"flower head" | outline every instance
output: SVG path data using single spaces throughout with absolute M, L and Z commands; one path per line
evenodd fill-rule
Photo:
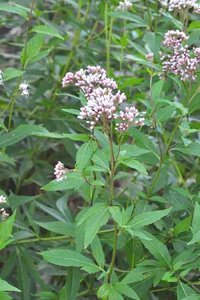
M 164 7 L 168 8 L 169 11 L 175 11 L 175 10 L 179 11 L 193 9 L 193 12 L 199 14 L 200 12 L 200 6 L 197 1 L 198 0 L 160 0 L 161 5 Z
M 19 85 L 19 90 L 21 91 L 21 95 L 27 97 L 29 94 L 29 89 L 30 85 L 26 82 L 25 81 Z
M 64 167 L 64 164 L 59 161 L 58 162 L 55 167 L 54 170 L 54 174 L 55 176 L 57 181 L 61 181 L 62 180 L 65 178 L 66 178 L 67 170 L 68 169 Z
M 5 218 L 9 217 L 9 215 L 4 208 L 1 208 L 0 211 L 0 213 L 2 220 L 7 219 Z
M 146 56 L 147 61 L 152 62 L 153 62 L 154 56 L 155 55 L 151 52 L 149 52 Z
M 4 195 L 0 195 L 0 204 L 5 203 L 6 203 L 6 197 Z
M 164 73 L 169 72 L 180 76 L 181 80 L 185 81 L 188 80 L 196 80 L 196 73 L 198 66 L 200 62 L 200 48 L 193 48 L 191 51 L 188 46 L 183 44 L 183 41 L 186 41 L 188 38 L 184 32 L 176 31 L 168 31 L 165 35 L 163 44 L 168 48 L 166 53 L 161 53 L 161 59 Z
M 126 11 L 132 8 L 132 3 L 130 1 L 126 0 L 122 1 L 120 1 L 118 6 L 117 9 L 122 11 Z
M 174 31 L 175 30 L 171 30 L 166 33 L 165 34 L 163 44 L 165 46 L 168 48 L 172 49 L 176 48 L 180 48 L 181 45 L 184 40 L 185 42 L 188 38 L 188 36 L 183 32 L 178 30 Z
M 0 68 L 0 86 L 3 85 L 3 76 L 4 74 L 2 70 Z
M 88 66 L 85 70 L 81 69 L 81 70 L 75 73 L 67 73 L 63 79 L 63 87 L 71 83 L 72 84 L 79 87 L 83 92 L 86 97 L 87 102 L 85 106 L 81 107 L 80 112 L 79 119 L 86 119 L 86 123 L 89 123 L 91 131 L 95 127 L 97 123 L 101 123 L 103 126 L 107 123 L 111 122 L 116 119 L 120 119 L 122 115 L 122 111 L 118 115 L 118 111 L 120 104 L 126 100 L 126 95 L 118 90 L 117 83 L 112 79 L 108 78 L 105 70 L 99 66 Z M 134 121 L 130 118 L 127 123 L 127 119 L 122 120 L 123 123 L 126 123 L 126 127 L 130 126 L 131 123 L 134 124 Z M 135 108 L 131 108 L 130 112 L 132 113 Z M 129 112 L 127 110 L 126 114 Z

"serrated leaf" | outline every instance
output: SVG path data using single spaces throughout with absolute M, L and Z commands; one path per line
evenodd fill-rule
M 127 226 L 131 227 L 132 230 L 139 229 L 150 224 L 154 223 L 162 218 L 168 214 L 171 210 L 171 208 L 163 210 L 158 211 L 146 212 L 144 212 L 135 216 L 134 216 L 133 220 L 129 222 Z
M 97 235 L 93 240 L 91 244 L 92 253 L 98 265 L 102 267 L 103 269 L 105 262 L 105 257 L 101 243 L 101 242 Z
M 88 246 L 93 240 L 97 234 L 100 228 L 107 223 L 108 220 L 110 215 L 109 216 L 108 208 L 106 207 L 104 207 L 100 209 L 99 208 L 98 212 L 91 215 L 86 223 L 85 229 L 85 233 L 84 248 L 87 248 Z
M 66 177 L 59 181 L 55 180 L 54 180 L 50 182 L 42 188 L 43 190 L 52 191 L 64 191 L 73 189 L 77 190 L 78 189 L 83 185 L 85 184 L 84 178 L 79 173 L 75 172 L 71 172 L 67 174 Z
M 138 161 L 131 158 L 127 159 L 126 159 L 120 162 L 123 164 L 138 171 L 139 172 L 144 175 L 148 175 L 147 171 L 143 164 L 139 162 Z
M 82 171 L 88 164 L 93 154 L 96 150 L 97 149 L 97 145 L 95 141 L 93 140 L 91 140 L 81 146 L 78 151 L 76 157 L 76 163 L 78 170 Z
M 41 252 L 41 254 L 45 260 L 53 264 L 62 266 L 67 267 L 80 267 L 91 271 L 88 273 L 94 273 L 99 271 L 100 270 L 90 259 L 85 256 L 84 256 L 78 252 L 72 250 L 64 249 L 56 249 L 52 250 L 46 251 Z
M 75 224 L 68 222 L 55 221 L 49 222 L 36 222 L 36 221 L 34 222 L 40 226 L 40 227 L 44 228 L 49 231 L 54 232 L 59 234 L 64 235 L 71 237 L 75 236 Z
M 149 241 L 142 239 L 140 239 L 141 241 L 148 250 L 161 264 L 165 266 L 169 266 L 171 262 L 171 257 L 167 248 L 162 242 L 157 239 L 152 235 L 149 233 L 148 232 L 148 236 L 152 239 Z

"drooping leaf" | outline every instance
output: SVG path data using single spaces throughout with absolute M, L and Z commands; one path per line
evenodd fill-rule
M 144 212 L 135 216 L 134 216 L 133 220 L 132 220 L 128 223 L 128 227 L 131 227 L 132 230 L 139 229 L 150 224 L 154 223 L 162 218 L 167 215 L 168 215 L 171 210 L 171 208 L 167 209 L 158 211 Z
M 21 7 L 20 8 L 12 4 L 5 3 L 5 4 L 3 3 L 1 4 L 0 5 L 0 11 L 8 12 L 10 13 L 17 14 L 21 16 L 26 19 L 28 18 L 28 16 L 26 10 Z
M 33 30 L 30 31 L 36 32 L 43 35 L 47 35 L 52 37 L 56 37 L 60 39 L 64 40 L 64 39 L 60 33 L 53 27 L 51 27 L 47 25 L 38 25 L 31 29 Z
M 0 278 L 0 292 L 5 292 L 5 291 L 9 292 L 10 291 L 19 292 L 21 291 L 17 288 L 11 285 L 6 281 L 5 281 Z
M 41 252 L 41 254 L 45 260 L 53 264 L 68 267 L 80 267 L 84 269 L 85 270 L 89 271 L 89 273 L 94 273 L 99 271 L 99 269 L 90 259 L 75 251 L 66 249 L 53 249 L 55 250 L 50 250 Z

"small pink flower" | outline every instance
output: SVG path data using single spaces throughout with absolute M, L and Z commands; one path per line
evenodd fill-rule
M 2 195 L 0 195 L 0 204 L 5 203 L 6 203 L 6 197 Z
M 67 170 L 68 169 L 64 167 L 64 164 L 59 161 L 58 162 L 55 167 L 54 170 L 54 174 L 55 176 L 57 181 L 61 181 L 62 180 L 65 178 L 66 178 Z

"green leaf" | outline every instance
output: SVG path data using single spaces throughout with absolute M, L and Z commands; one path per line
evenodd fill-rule
M 192 223 L 192 228 L 191 228 L 193 235 L 193 237 L 192 240 L 187 244 L 190 245 L 200 241 L 200 226 L 199 222 L 200 218 L 200 203 L 199 205 L 196 201 L 195 206 L 194 213 Z
M 200 157 L 200 143 L 198 142 L 194 142 L 188 145 L 188 146 L 184 148 L 177 147 L 173 150 L 179 151 L 185 154 L 196 156 Z
M 29 40 L 26 47 L 24 47 L 21 53 L 21 61 L 22 65 L 26 66 L 26 65 L 34 62 L 38 54 L 39 54 L 44 42 L 44 36 L 40 34 L 36 34 Z
M 136 170 L 144 175 L 148 175 L 147 171 L 143 164 L 139 162 L 138 161 L 131 158 L 127 159 L 126 159 L 122 161 L 121 162 L 121 163 L 127 166 Z
M 15 68 L 10 67 L 8 68 L 4 71 L 4 74 L 3 81 L 7 81 L 14 78 L 21 77 L 24 73 L 24 71 L 19 70 Z
M 95 141 L 91 139 L 91 140 L 81 146 L 78 151 L 76 157 L 76 163 L 78 170 L 82 171 L 88 164 L 93 154 L 96 150 L 97 149 L 97 145 Z
M 52 191 L 62 191 L 74 189 L 76 190 L 80 188 L 81 186 L 85 184 L 85 182 L 83 178 L 79 173 L 75 172 L 70 172 L 66 175 L 67 177 L 60 181 L 54 180 L 50 182 L 42 188 L 43 190 Z
M 9 243 L 9 239 L 10 239 L 13 227 L 15 220 L 15 213 L 10 217 L 8 218 L 4 221 L 0 223 L 0 249 L 4 248 L 4 244 L 6 243 L 7 244 Z
M 149 232 L 148 234 L 149 238 L 151 238 L 151 240 L 149 241 L 142 239 L 140 239 L 141 241 L 144 245 L 149 251 L 161 264 L 165 266 L 169 266 L 171 262 L 171 257 L 167 248 L 162 242 L 157 239 L 152 235 Z
M 76 109 L 63 109 L 61 110 L 67 113 L 75 115 L 79 115 L 80 113 L 80 111 Z
M 0 299 L 3 300 L 13 300 L 13 298 L 12 298 L 7 294 L 9 293 L 4 292 L 0 292 Z
M 0 278 L 0 292 L 7 292 L 11 291 L 16 292 L 20 292 L 20 290 L 11 285 L 7 282 L 3 280 Z
M 164 80 L 160 80 L 154 84 L 152 88 L 152 97 L 155 102 L 159 97 L 160 99 L 161 94 L 164 84 Z
M 105 257 L 101 243 L 101 242 L 97 235 L 96 236 L 93 240 L 91 244 L 92 252 L 93 255 L 98 265 L 103 268 L 105 263 Z
M 36 196 L 31 196 L 17 195 L 11 194 L 8 199 L 10 205 L 12 209 L 13 210 L 17 209 L 20 205 L 27 203 L 34 200 L 35 198 L 36 200 Z
M 119 207 L 117 206 L 111 206 L 113 207 L 109 207 L 109 211 L 112 217 L 119 226 L 122 227 L 123 225 L 122 213 Z
M 114 285 L 114 286 L 117 291 L 126 296 L 132 299 L 139 300 L 140 300 L 140 299 L 134 290 L 128 286 L 128 285 L 123 282 L 119 282 Z
M 151 269 L 144 267 L 137 267 L 132 270 L 123 278 L 122 282 L 128 284 L 142 281 L 147 279 L 153 276 L 153 271 L 152 267 Z
M 198 300 L 198 298 L 195 298 L 196 297 L 200 297 L 198 296 L 197 296 L 195 291 L 187 285 L 180 281 L 179 282 L 179 283 L 177 287 L 177 300 L 181 300 L 185 299 L 190 300 L 188 299 L 192 300 Z M 192 297 L 194 294 L 194 299 Z M 191 297 L 189 297 L 190 295 Z
M 0 162 L 7 163 L 11 165 L 15 165 L 15 162 L 13 158 L 8 156 L 6 153 L 4 153 L 0 152 Z
M 74 237 L 75 235 L 75 224 L 68 222 L 55 221 L 49 222 L 36 222 L 36 221 L 34 222 L 40 226 L 40 227 L 44 228 L 49 231 L 54 232 L 59 234 L 64 235 L 71 237 Z
M 144 212 L 135 216 L 134 216 L 133 220 L 129 222 L 127 226 L 131 227 L 132 230 L 137 229 L 139 229 L 150 224 L 154 223 L 162 218 L 168 214 L 171 210 L 171 208 L 163 210 L 162 210 L 150 212 Z
M 59 38 L 60 39 L 64 40 L 64 39 L 56 29 L 47 25 L 37 25 L 39 26 L 35 26 L 34 29 L 33 27 L 31 31 L 36 32 L 40 34 L 46 35 Z
M 0 4 L 0 11 L 8 12 L 20 15 L 21 16 L 26 19 L 28 19 L 28 16 L 26 10 L 22 9 L 22 7 L 19 7 L 21 8 L 15 6 L 15 4 L 9 4 L 11 5 L 4 3 L 6 4 Z
M 67 277 L 66 289 L 67 297 L 67 298 L 62 299 L 76 300 L 77 298 L 77 294 L 79 289 L 81 277 L 81 271 L 77 268 L 71 267 L 73 268 L 68 268 Z
M 90 216 L 86 223 L 85 229 L 85 233 L 84 248 L 87 248 L 88 246 L 93 240 L 97 234 L 100 228 L 107 223 L 110 215 L 109 216 L 108 208 L 106 207 L 101 207 L 97 212 Z
M 75 251 L 66 249 L 55 249 L 53 250 L 45 251 L 41 252 L 41 254 L 45 260 L 53 264 L 68 267 L 80 267 L 85 270 L 89 270 L 89 273 L 94 273 L 99 271 L 100 270 L 90 259 Z

